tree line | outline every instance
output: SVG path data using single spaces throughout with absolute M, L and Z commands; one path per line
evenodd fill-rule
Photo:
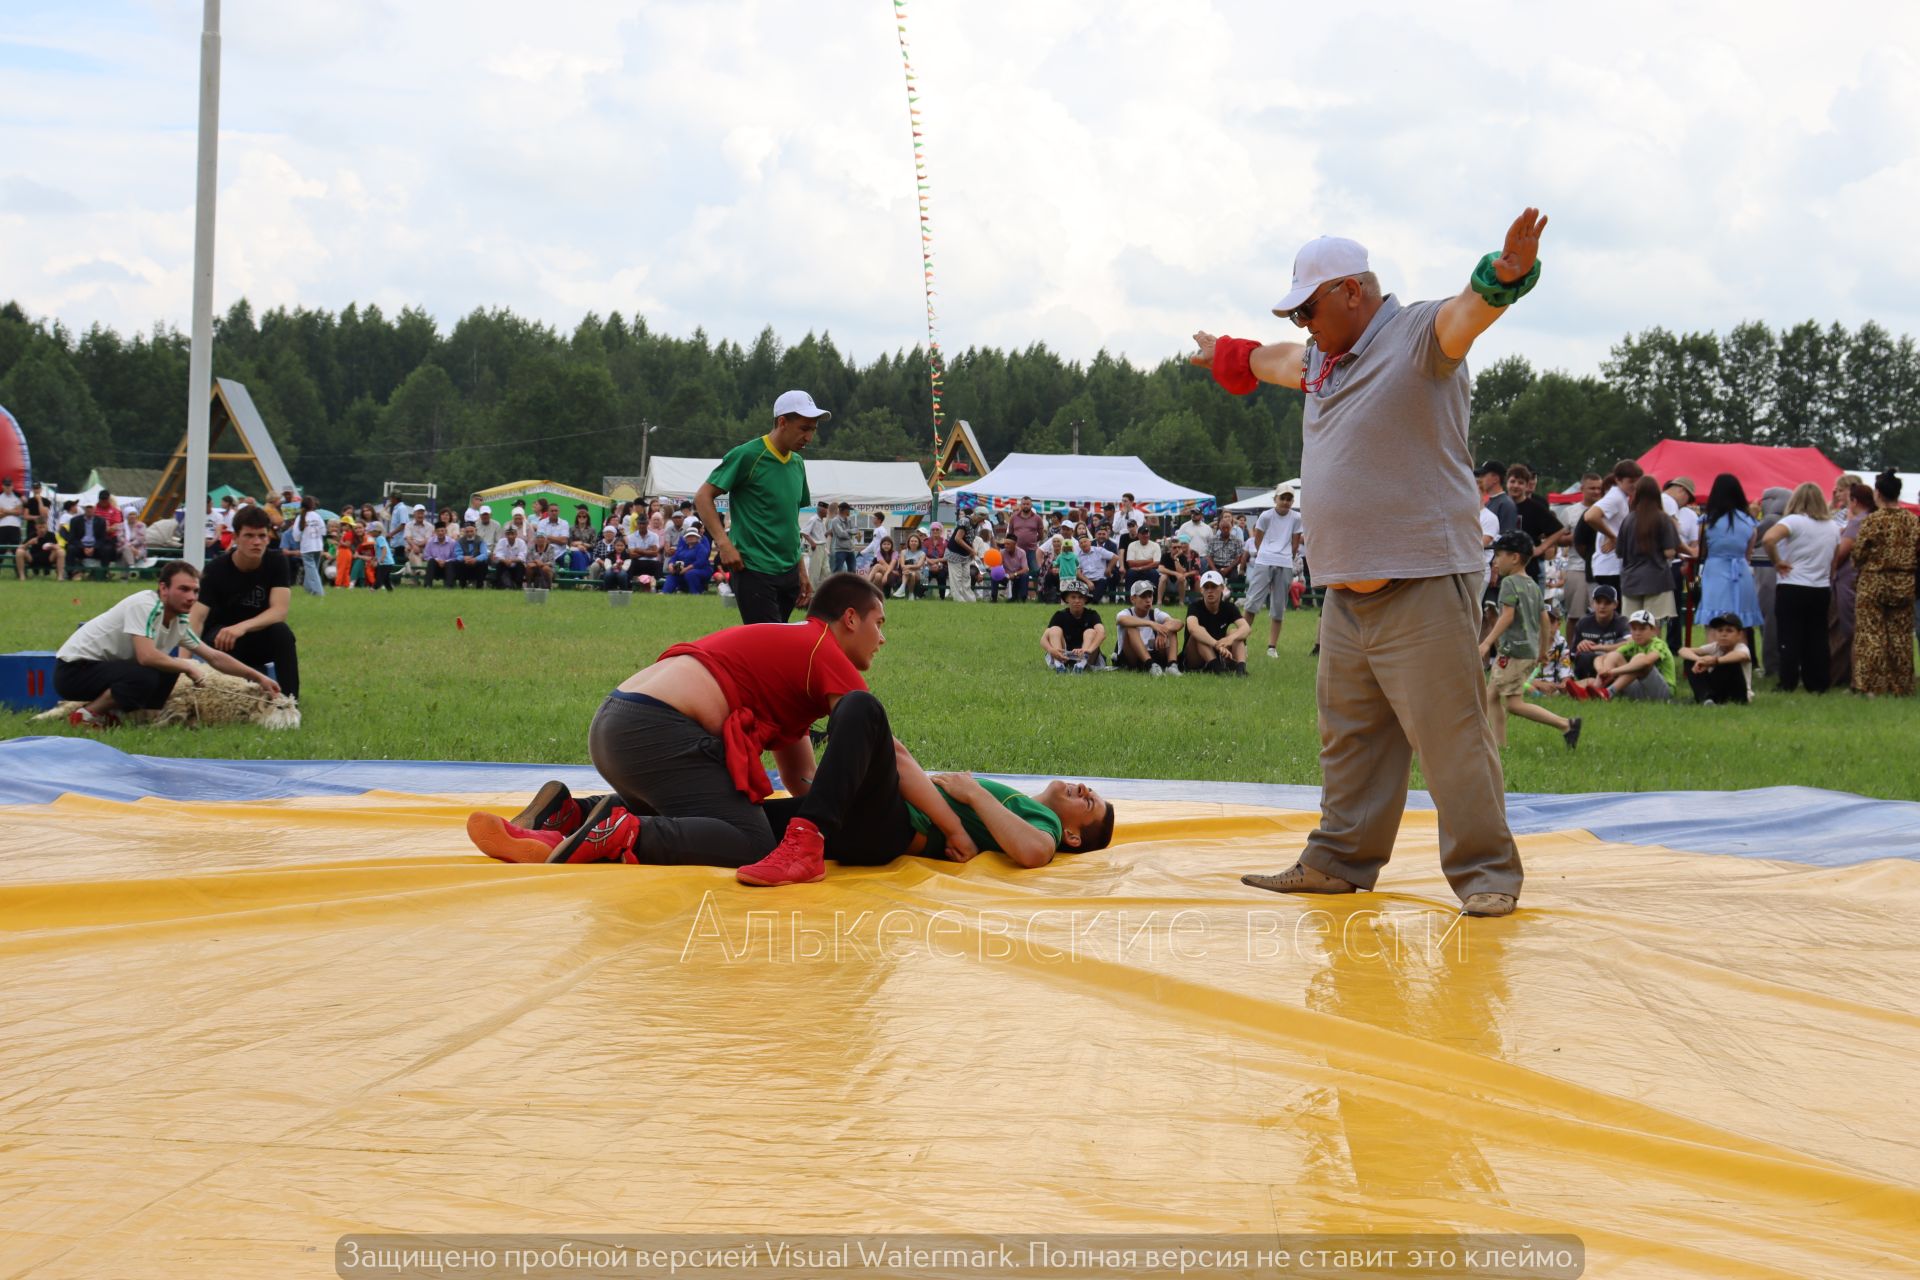
M 473 311 L 447 330 L 418 308 L 389 317 L 375 306 L 256 312 L 243 298 L 215 320 L 214 373 L 246 383 L 294 477 L 330 503 L 378 494 L 384 481 L 434 481 L 450 494 L 519 479 L 549 479 L 597 490 L 605 475 L 638 473 L 645 431 L 652 453 L 710 457 L 762 430 L 777 393 L 800 386 L 835 413 L 809 453 L 816 458 L 931 461 L 931 404 L 922 348 L 883 353 L 862 366 L 822 332 L 787 344 L 767 328 L 750 344 L 655 333 L 642 317 L 586 315 L 569 334 L 502 309 Z M 1809 321 L 1779 332 L 1752 321 L 1721 335 L 1649 329 L 1618 342 L 1597 377 L 1538 371 L 1514 356 L 1479 371 L 1472 392 L 1475 453 L 1529 464 L 1555 489 L 1667 437 L 1818 447 L 1849 468 L 1920 467 L 1920 354 L 1870 320 L 1855 330 Z M 1268 386 L 1247 397 L 1227 396 L 1180 356 L 1144 368 L 1104 351 L 1082 364 L 1037 343 L 1016 351 L 977 347 L 948 354 L 943 406 L 948 421 L 969 420 L 990 460 L 1023 451 L 1134 454 L 1167 478 L 1229 499 L 1238 485 L 1270 484 L 1299 474 L 1302 395 Z M 0 307 L 0 399 L 26 430 L 37 473 L 74 487 L 96 466 L 160 468 L 184 431 L 189 341 L 168 325 L 127 336 L 97 324 L 81 334 L 8 303 Z M 215 462 L 212 482 L 258 488 L 250 468 Z

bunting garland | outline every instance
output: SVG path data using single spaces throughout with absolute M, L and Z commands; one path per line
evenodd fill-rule
M 924 139 L 917 78 L 911 63 L 907 32 L 907 0 L 893 0 L 899 46 L 902 54 L 914 157 L 928 335 L 928 361 L 933 431 L 933 484 L 937 488 L 940 482 L 944 425 L 943 402 L 944 362 L 938 339 L 937 315 L 934 302 L 936 292 L 930 216 L 930 186 L 924 151 Z

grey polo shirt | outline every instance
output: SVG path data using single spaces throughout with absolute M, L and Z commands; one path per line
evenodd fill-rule
M 1303 422 L 1302 489 L 1312 496 L 1313 528 L 1307 555 L 1315 583 L 1324 585 L 1384 578 L 1422 578 L 1485 571 L 1478 517 L 1481 496 L 1472 469 L 1468 432 L 1470 380 L 1465 361 L 1446 358 L 1433 331 L 1439 300 L 1404 306 L 1389 294 L 1354 347 L 1316 391 L 1307 394 Z M 1318 377 L 1327 357 L 1310 342 L 1307 352 L 1307 382 Z

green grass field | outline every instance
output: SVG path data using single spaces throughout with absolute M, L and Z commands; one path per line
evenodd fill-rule
M 235 758 L 459 759 L 584 764 L 587 722 L 605 693 L 669 644 L 727 625 L 736 615 L 719 598 L 637 597 L 617 610 L 598 592 L 556 591 L 545 606 L 528 605 L 519 593 L 404 589 L 390 593 L 332 591 L 318 602 L 295 591 L 292 620 L 301 640 L 304 729 L 286 734 L 244 727 L 192 731 L 124 728 L 109 735 L 115 747 L 141 754 Z M 929 767 L 1016 773 L 1318 784 L 1312 613 L 1290 614 L 1277 661 L 1256 650 L 1249 679 L 1190 676 L 1177 680 L 1131 675 L 1058 676 L 1042 668 L 1037 640 L 1053 606 L 888 601 L 887 643 L 869 676 L 901 737 Z M 1509 790 L 1535 792 L 1742 788 L 1795 783 L 1888 798 L 1914 799 L 1915 703 L 1903 700 L 1864 701 L 1838 691 L 1821 698 L 1768 693 L 1748 709 L 1582 703 L 1586 733 L 1574 754 L 1547 728 L 1514 720 L 1504 755 Z M 0 652 L 55 648 L 74 627 L 127 592 L 120 584 L 64 584 L 0 581 Z M 0 736 L 80 732 L 0 711 Z

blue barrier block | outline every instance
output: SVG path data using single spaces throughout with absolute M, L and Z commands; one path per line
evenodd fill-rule
M 14 711 L 33 711 L 51 709 L 59 700 L 53 688 L 54 651 L 23 651 L 0 656 L 0 703 Z

